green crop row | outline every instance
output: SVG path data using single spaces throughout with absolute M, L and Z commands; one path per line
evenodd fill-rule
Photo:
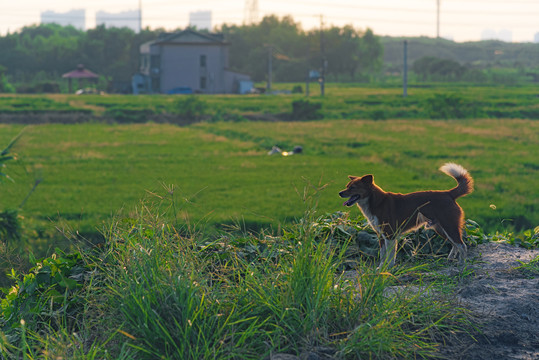
M 295 103 L 305 101 L 319 108 L 316 118 L 339 119 L 370 119 L 377 120 L 402 118 L 407 119 L 496 118 L 510 118 L 539 119 L 539 109 L 536 87 L 460 87 L 456 86 L 410 87 L 407 98 L 402 96 L 402 90 L 398 88 L 369 88 L 349 85 L 345 87 L 328 84 L 325 97 L 319 96 L 319 92 L 310 92 L 315 95 L 307 98 L 302 94 L 287 94 L 296 84 L 278 84 L 279 95 L 226 95 L 196 96 L 202 105 L 206 119 L 216 120 L 242 117 L 250 119 L 304 120 L 294 112 Z M 64 95 L 11 95 L 0 97 L 0 114 L 24 113 L 71 112 L 92 113 L 94 119 L 101 119 L 123 123 L 151 121 L 174 123 L 173 115 L 186 115 L 181 113 L 182 103 L 192 96 L 143 95 L 139 96 L 111 95 L 88 95 L 84 96 Z M 164 118 L 160 115 L 172 115 Z M 11 122 L 18 122 L 14 118 Z

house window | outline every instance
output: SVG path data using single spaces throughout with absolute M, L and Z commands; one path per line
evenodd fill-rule
M 205 76 L 201 76 L 200 79 L 200 89 L 206 89 L 206 78 Z
M 207 59 L 206 55 L 200 55 L 200 67 L 203 68 L 207 66 Z

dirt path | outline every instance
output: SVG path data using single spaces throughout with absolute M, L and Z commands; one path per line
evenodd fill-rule
M 477 260 L 472 266 L 475 273 L 458 288 L 457 298 L 461 306 L 469 310 L 474 318 L 480 325 L 481 333 L 475 334 L 476 343 L 468 337 L 460 336 L 442 349 L 442 355 L 450 359 L 483 359 L 487 360 L 522 359 L 539 359 L 539 275 L 514 268 L 522 265 L 519 261 L 528 263 L 539 254 L 539 250 L 527 250 L 522 248 L 501 243 L 486 243 L 470 250 L 469 257 Z

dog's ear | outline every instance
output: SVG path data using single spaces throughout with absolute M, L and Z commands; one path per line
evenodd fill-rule
M 373 182 L 373 175 L 369 174 L 370 175 L 366 175 L 362 177 L 361 181 L 368 184 L 372 184 Z
M 353 181 L 354 180 L 358 178 L 356 176 L 348 175 L 348 178 Z

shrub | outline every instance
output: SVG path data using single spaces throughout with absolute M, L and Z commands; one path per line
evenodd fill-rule
M 0 239 L 6 244 L 12 241 L 16 241 L 20 239 L 21 235 L 21 228 L 20 223 L 18 218 L 18 214 L 17 210 L 12 209 L 8 209 L 0 212 Z
M 91 268 L 84 264 L 81 253 L 66 254 L 59 249 L 50 257 L 38 260 L 30 259 L 35 266 L 25 275 L 18 274 L 15 270 L 11 270 L 10 277 L 17 283 L 10 288 L 0 288 L 4 295 L 0 307 L 0 329 L 4 332 L 17 336 L 22 319 L 37 332 L 40 327 L 54 324 L 75 325 L 74 321 L 82 309 L 83 298 L 81 293 L 84 282 L 89 276 Z
M 0 212 L 0 241 L 3 241 L 5 245 L 10 241 L 20 239 L 20 227 L 17 210 L 8 209 L 4 211 Z M 0 152 L 0 183 L 5 179 L 12 179 L 4 172 L 2 168 L 6 167 L 5 163 L 15 159 L 15 155 L 10 154 L 12 148 L 20 137 L 22 133 L 21 133 L 10 142 L 5 149 Z
M 322 114 L 320 112 L 322 105 L 321 103 L 312 103 L 307 100 L 298 100 L 292 102 L 292 112 L 291 116 L 293 120 L 306 120 L 317 119 L 322 118 Z
M 293 94 L 296 93 L 302 94 L 303 93 L 303 89 L 301 85 L 295 85 L 292 89 L 292 91 L 291 91 Z
M 181 116 L 192 119 L 197 119 L 206 114 L 208 109 L 207 103 L 199 98 L 200 97 L 193 95 L 183 97 L 176 102 L 176 113 Z
M 10 83 L 9 82 L 5 74 L 6 70 L 7 70 L 5 66 L 0 65 L 0 93 L 15 93 L 15 87 Z

